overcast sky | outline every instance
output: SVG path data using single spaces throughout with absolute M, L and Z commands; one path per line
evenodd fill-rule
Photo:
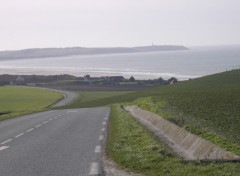
M 198 45 L 223 45 L 240 44 L 240 0 L 0 0 L 0 50 L 18 49 L 38 47 L 62 47 L 73 46 L 92 47 L 123 46 L 135 46 L 157 44 L 178 44 L 187 46 Z

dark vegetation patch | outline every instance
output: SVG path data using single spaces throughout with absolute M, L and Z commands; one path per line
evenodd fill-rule
M 6 115 L 12 113 L 9 111 L 7 112 L 0 112 L 0 117 L 2 115 Z

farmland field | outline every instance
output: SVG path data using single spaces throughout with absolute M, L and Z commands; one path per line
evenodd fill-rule
M 143 108 L 147 109 L 159 114 L 168 119 L 181 126 L 184 126 L 190 130 L 193 128 L 214 133 L 219 135 L 224 138 L 231 140 L 232 142 L 240 144 L 240 70 L 236 70 L 208 76 L 167 86 L 162 86 L 155 88 L 132 92 L 117 91 L 109 92 L 110 91 L 102 92 L 79 92 L 80 98 L 68 107 L 72 108 L 79 107 L 91 107 L 108 105 L 114 103 L 118 103 L 123 102 L 128 103 L 143 97 L 149 97 L 133 103 L 137 104 Z
M 240 145 L 240 74 L 240 70 L 236 70 L 228 72 L 205 77 L 180 83 L 170 86 L 164 86 L 155 90 L 159 92 L 154 96 L 140 100 L 139 103 L 141 107 L 155 112 L 175 123 L 181 126 L 184 126 L 190 130 L 197 129 L 219 135 Z M 147 105 L 151 104 L 151 107 Z
M 25 87 L 3 86 L 5 87 L 0 87 L 0 120 L 13 117 L 20 115 L 39 111 L 49 107 L 51 105 L 63 97 L 62 94 L 47 90 Z
M 79 91 L 78 93 L 78 97 L 73 103 L 68 106 L 65 107 L 70 108 L 79 108 L 92 107 L 110 105 L 108 104 L 114 103 L 119 101 L 119 97 L 121 97 L 130 93 L 132 92 L 130 91 Z
M 109 104 L 122 102 L 127 103 L 134 102 L 131 104 L 137 104 L 141 107 L 159 114 L 164 117 L 177 124 L 185 127 L 194 132 L 199 133 L 203 132 L 203 135 L 205 135 L 204 131 L 219 135 L 221 137 L 229 140 L 240 145 L 240 70 L 235 70 L 204 77 L 188 81 L 180 82 L 174 85 L 162 86 L 155 88 L 132 92 L 116 91 L 105 91 L 93 92 L 89 91 L 85 92 L 79 92 L 79 99 L 69 106 L 70 108 L 104 106 Z M 142 99 L 132 102 L 141 97 Z
M 183 163 L 180 158 L 175 155 L 164 145 L 142 126 L 121 109 L 119 105 L 137 105 L 142 108 L 153 112 L 188 130 L 189 131 L 206 139 L 229 151 L 233 152 L 240 155 L 240 70 L 235 70 L 208 76 L 167 86 L 164 86 L 152 89 L 130 93 L 117 98 L 121 103 L 112 106 L 112 109 L 109 128 L 109 134 L 107 148 L 107 155 L 111 158 L 121 167 L 130 171 L 143 174 L 148 176 L 169 175 L 214 175 L 218 176 L 229 175 L 240 176 L 239 163 L 210 162 L 204 163 L 200 162 L 194 163 Z

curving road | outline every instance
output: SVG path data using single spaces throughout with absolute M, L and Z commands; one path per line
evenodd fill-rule
M 56 103 L 51 106 L 53 107 L 58 107 L 63 106 L 69 104 L 77 97 L 77 93 L 68 91 L 57 90 L 53 89 L 47 89 L 50 90 L 61 93 L 64 95 L 64 98 L 62 99 Z
M 105 139 L 105 134 L 109 113 L 109 108 L 104 107 L 102 108 L 79 109 L 63 110 L 58 110 L 43 112 L 25 116 L 18 118 L 6 120 L 0 122 L 0 175 L 3 176 L 77 176 L 100 175 L 104 175 L 102 170 L 101 159 L 102 146 Z
M 58 107 L 67 105 L 74 101 L 74 98 L 75 100 L 78 96 L 76 92 L 67 91 L 63 90 L 54 89 L 42 87 L 32 87 L 31 85 L 31 88 L 42 89 L 44 89 L 56 92 L 63 94 L 64 98 L 63 96 L 63 99 L 60 100 L 53 104 L 51 107 Z

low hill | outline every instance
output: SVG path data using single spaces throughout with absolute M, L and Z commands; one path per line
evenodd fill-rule
M 132 102 L 116 104 L 112 105 L 111 118 L 109 118 L 107 151 L 108 157 L 115 161 L 121 168 L 125 168 L 130 171 L 144 175 L 167 175 L 171 176 L 180 175 L 190 176 L 217 175 L 222 176 L 227 175 L 238 176 L 240 172 L 240 163 L 231 161 L 225 162 L 221 160 L 215 161 L 184 161 L 173 153 L 164 143 L 151 133 L 142 125 L 121 108 L 121 106 L 130 105 L 137 105 L 142 108 L 160 115 L 162 117 L 184 128 L 188 131 L 209 141 L 226 150 L 234 153 L 240 156 L 240 75 L 240 70 L 234 70 L 197 79 L 183 82 L 172 85 L 164 86 L 139 92 L 131 93 L 114 99 L 125 97 L 126 101 L 137 97 L 142 97 Z M 191 150 L 196 154 L 194 148 L 198 142 L 193 142 L 193 138 L 186 139 L 191 144 Z M 202 145 L 199 146 L 204 150 L 210 151 L 214 148 L 206 148 Z M 179 130 L 180 135 L 184 133 Z
M 192 80 L 177 83 L 172 85 L 162 86 L 156 88 L 143 90 L 109 98 L 104 98 L 87 102 L 75 102 L 69 107 L 86 107 L 101 106 L 113 103 L 122 102 L 130 102 L 142 97 L 149 97 L 147 98 L 143 98 L 134 102 L 143 108 L 150 110 L 165 117 L 181 126 L 190 126 L 195 129 L 199 129 L 202 131 L 206 131 L 223 136 L 224 138 L 240 144 L 240 104 L 240 70 L 235 70 L 204 77 Z
M 193 133 L 198 134 L 216 143 L 220 142 L 220 138 L 236 143 L 240 146 L 240 79 L 240 70 L 235 70 L 204 77 L 179 83 L 174 85 L 160 87 L 151 91 L 149 98 L 145 98 L 139 101 L 140 106 L 159 114 L 162 116 L 175 123 L 186 128 Z M 240 152 L 240 147 L 236 147 L 239 148 L 236 152 Z M 223 145 L 222 147 L 228 148 Z M 219 137 L 215 137 L 216 134 Z
M 20 50 L 10 51 L 0 51 L 0 59 L 13 59 L 30 58 L 51 57 L 56 57 L 76 55 L 85 55 L 102 54 L 123 53 L 133 53 L 144 52 L 165 51 L 188 50 L 186 47 L 177 45 L 155 45 L 151 46 L 131 47 L 122 47 L 102 48 L 92 48 L 78 47 L 58 48 L 36 48 Z

